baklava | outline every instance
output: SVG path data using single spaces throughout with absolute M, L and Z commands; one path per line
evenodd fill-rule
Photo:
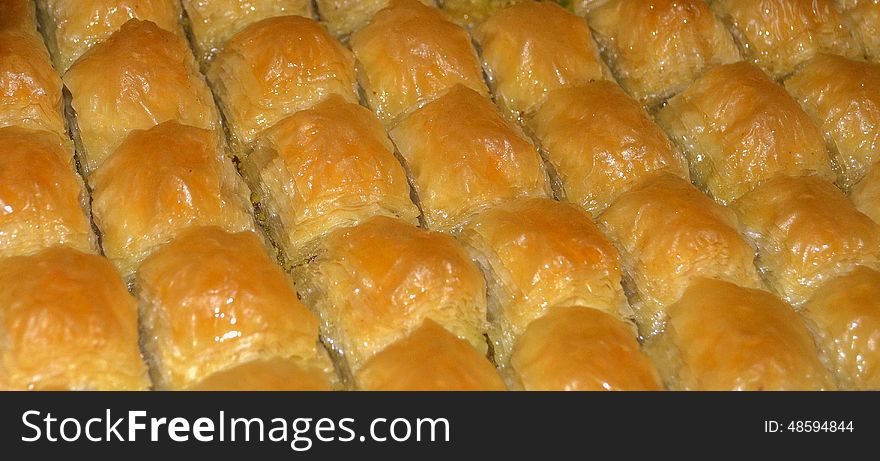
M 818 341 L 843 388 L 858 390 L 880 390 L 880 272 L 860 266 L 848 274 L 832 280 L 821 286 L 804 306 L 802 312 L 812 326 Z
M 382 350 L 369 359 L 359 371 L 356 380 L 360 390 L 409 391 L 417 390 L 424 391 L 494 391 L 505 390 L 504 383 L 490 362 L 466 341 L 459 338 L 432 320 L 427 319 L 411 333 Z
M 204 62 L 209 62 L 217 52 L 222 49 L 229 38 L 251 24 L 271 17 L 296 15 L 311 19 L 313 16 L 311 0 L 182 0 L 182 4 L 186 12 L 194 39 L 193 43 L 197 56 Z
M 821 52 L 856 58 L 863 55 L 862 46 L 854 36 L 832 0 L 710 0 L 711 7 L 724 23 L 729 27 L 745 58 L 755 63 L 775 79 L 779 79 L 794 71 L 797 66 Z
M 853 32 L 861 41 L 868 59 L 876 62 L 880 62 L 880 0 L 836 0 L 843 10 L 845 18 L 850 21 L 847 27 L 854 27 Z
M 707 72 L 685 91 L 671 99 L 658 114 L 658 121 L 687 155 L 695 183 L 720 203 L 726 204 L 746 193 L 763 181 L 778 173 L 794 175 L 812 173 L 827 179 L 834 179 L 829 159 L 821 133 L 810 118 L 790 95 L 753 64 L 742 62 L 717 67 Z
M 629 94 L 647 107 L 655 107 L 668 98 L 682 91 L 705 71 L 713 67 L 742 60 L 739 51 L 732 37 L 704 0 L 610 0 L 591 2 L 586 12 L 586 17 L 603 54 L 617 80 Z
M 516 377 L 516 388 L 527 390 L 563 391 L 632 391 L 663 390 L 659 374 L 651 361 L 641 350 L 632 325 L 605 312 L 585 307 L 553 307 L 545 316 L 532 322 L 518 341 L 512 355 L 511 367 Z
M 56 65 L 62 72 L 67 69 L 83 54 L 94 45 L 106 39 L 128 21 L 134 19 L 153 22 L 161 28 L 183 37 L 183 30 L 179 23 L 181 14 L 179 2 L 174 0 L 38 0 L 43 8 L 47 27 L 46 32 L 50 46 L 55 54 Z
M 664 379 L 672 390 L 834 390 L 836 385 L 819 358 L 818 352 L 808 329 L 793 309 L 769 292 L 741 287 L 725 281 L 701 279 L 693 283 L 678 302 L 668 308 L 669 321 L 665 332 L 649 346 Z
M 62 83 L 61 79 L 53 67 L 47 49 L 35 30 L 29 31 L 11 28 L 0 30 L 0 127 L 13 125 L 51 131 L 65 136 L 65 122 L 63 116 Z
M 171 120 L 214 131 L 220 136 L 219 115 L 212 96 L 183 37 L 159 28 L 155 23 L 131 19 L 107 39 L 91 48 L 64 74 L 64 82 L 72 94 L 71 107 L 76 112 L 81 148 L 77 148 L 81 164 L 86 172 L 94 171 L 122 142 L 131 130 L 150 128 L 159 123 Z
M 0 257 L 31 254 L 55 245 L 65 245 L 84 252 L 95 252 L 97 248 L 88 215 L 88 195 L 74 168 L 72 143 L 51 132 L 39 131 L 16 127 L 0 127 L 0 214 Z
M 738 232 L 739 224 L 733 211 L 714 202 L 685 180 L 667 173 L 648 178 L 620 196 L 609 208 L 598 217 L 600 224 L 620 250 L 623 270 L 632 293 L 631 301 L 640 330 L 644 336 L 652 336 L 662 329 L 666 308 L 678 300 L 694 279 L 707 278 L 724 280 L 748 287 L 761 287 L 762 283 L 754 264 L 755 250 Z
M 234 139 L 240 145 L 249 145 L 260 132 L 295 112 L 312 106 L 331 95 L 339 95 L 351 102 L 358 102 L 354 57 L 316 21 L 298 16 L 284 16 L 265 19 L 248 26 L 231 38 L 210 64 L 207 75 L 215 88 Z
M 621 284 L 621 274 L 617 250 L 591 220 L 589 215 L 573 205 L 540 198 L 529 198 L 504 203 L 476 215 L 461 232 L 460 237 L 484 271 L 488 283 L 490 328 L 489 335 L 493 343 L 496 364 L 506 365 L 517 339 L 531 323 L 555 306 L 587 306 L 618 316 L 627 313 L 628 308 Z
M 376 215 L 397 217 L 414 224 L 418 223 L 419 210 L 411 200 L 405 170 L 394 155 L 394 148 L 382 125 L 368 109 L 334 95 L 312 108 L 297 112 L 278 123 L 260 137 L 253 152 L 243 162 L 243 170 L 253 190 L 260 191 L 260 206 L 274 242 L 281 247 L 288 262 L 296 265 L 312 256 L 319 237 L 338 227 L 352 225 Z
M 456 85 L 441 97 L 410 114 L 389 133 L 405 161 L 428 228 L 445 231 L 453 231 L 462 225 L 471 215 L 488 206 L 518 197 L 550 195 L 550 189 L 540 156 L 534 146 L 513 123 L 505 119 L 492 102 L 475 91 L 462 85 Z
M 356 376 L 372 358 L 385 363 L 378 355 L 397 342 L 409 337 L 415 342 L 421 342 L 417 331 L 428 318 L 455 336 L 464 340 L 482 356 L 488 351 L 484 337 L 487 321 L 486 284 L 479 269 L 470 259 L 466 251 L 450 236 L 420 229 L 393 218 L 378 216 L 369 219 L 354 227 L 336 229 L 325 238 L 316 259 L 296 269 L 297 283 L 303 301 L 321 316 L 323 337 L 342 358 L 342 367 L 346 375 Z M 390 367 L 399 361 L 387 359 Z M 402 355 L 392 349 L 391 356 Z M 375 370 L 370 375 L 383 374 Z M 449 340 L 438 338 L 432 342 Z M 434 345 L 442 349 L 450 346 Z M 407 359 L 405 352 L 400 359 Z
M 602 79 L 611 79 L 610 72 L 602 61 L 586 21 L 553 3 L 540 3 L 528 1 L 498 11 L 476 29 L 474 35 L 481 47 L 484 66 L 497 101 L 501 109 L 517 119 L 537 109 L 551 90 L 567 86 L 574 86 Z
M 115 268 L 104 258 L 65 247 L 53 247 L 37 254 L 0 259 L 0 320 L 0 390 L 147 390 L 151 384 L 139 349 L 137 306 Z
M 135 289 L 140 302 L 144 349 L 150 364 L 154 383 L 158 389 L 179 390 L 194 387 L 223 389 L 232 385 L 224 376 L 247 375 L 247 371 L 260 368 L 259 360 L 284 365 L 274 371 L 302 380 L 302 387 L 328 389 L 333 385 L 332 364 L 318 340 L 318 321 L 299 301 L 292 281 L 268 255 L 265 246 L 254 232 L 229 233 L 217 227 L 192 227 L 149 256 L 138 270 Z M 300 382 L 288 382 L 287 389 L 300 388 Z M 277 379 L 272 379 L 266 386 L 270 388 Z M 285 372 L 283 367 L 292 367 L 291 371 Z
M 853 189 L 850 196 L 854 204 L 858 210 L 868 216 L 876 222 L 880 224 L 880 163 L 875 163 L 866 175 Z
M 821 129 L 831 154 L 831 162 L 838 175 L 838 184 L 847 191 L 864 176 L 871 164 L 880 160 L 880 64 L 871 64 L 834 55 L 820 54 L 808 62 L 791 77 L 785 81 L 785 87 L 800 103 L 804 109 Z
M 550 92 L 545 102 L 533 116 L 527 119 L 527 126 L 540 143 L 542 153 L 555 172 L 555 192 L 559 197 L 580 205 L 594 216 L 600 213 L 624 191 L 642 179 L 660 171 L 670 172 L 689 179 L 687 162 L 679 151 L 636 101 L 630 98 L 614 82 L 596 81 L 576 87 L 558 89 Z
M 464 29 L 448 21 L 440 10 L 422 4 L 415 0 L 391 0 L 388 7 L 378 12 L 367 26 L 351 36 L 350 44 L 358 62 L 358 77 L 366 101 L 385 125 L 393 125 L 400 116 L 436 98 L 457 84 L 461 84 L 483 95 L 488 94 L 479 61 L 468 34 Z
M 216 136 L 208 130 L 183 125 L 170 120 L 147 130 L 133 130 L 117 149 L 89 179 L 92 189 L 92 208 L 95 222 L 101 232 L 104 253 L 125 276 L 132 274 L 143 259 L 159 246 L 172 240 L 187 227 L 201 225 L 215 225 L 231 232 L 254 229 L 249 191 L 218 145 Z
M 815 176 L 798 177 L 776 176 L 741 198 L 732 205 L 738 214 L 746 236 L 756 244 L 759 253 L 758 262 L 765 279 L 774 290 L 789 303 L 798 306 L 808 299 L 815 290 L 828 280 L 844 274 L 858 265 L 877 267 L 880 262 L 880 226 L 858 211 L 846 196 L 831 183 Z
M 37 28 L 35 5 L 32 0 L 0 0 L 0 8 L 4 12 L 0 17 L 0 31 L 15 30 L 35 35 L 39 35 Z

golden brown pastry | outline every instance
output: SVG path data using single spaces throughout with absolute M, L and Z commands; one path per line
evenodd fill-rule
M 454 230 L 479 210 L 500 202 L 523 196 L 550 196 L 550 190 L 540 157 L 535 148 L 513 124 L 505 119 L 489 99 L 462 85 L 457 85 L 443 96 L 419 109 L 404 119 L 390 133 L 399 151 L 406 161 L 416 194 L 419 198 L 428 228 L 446 231 Z
M 726 204 L 754 188 L 758 184 L 778 173 L 794 175 L 813 173 L 829 180 L 834 177 L 821 133 L 810 118 L 790 95 L 753 64 L 741 62 L 714 68 L 707 72 L 686 91 L 671 99 L 658 115 L 658 121 L 687 155 L 695 183 L 722 204 Z
M 213 374 L 192 386 L 187 390 L 202 391 L 331 391 L 333 385 L 325 368 L 296 359 L 275 359 L 258 359 Z
M 316 259 L 308 264 L 297 268 L 297 285 L 304 302 L 320 315 L 323 325 L 323 335 L 342 356 L 351 373 L 355 374 L 370 357 L 413 332 L 426 319 L 431 319 L 482 353 L 488 349 L 483 336 L 486 328 L 486 285 L 478 267 L 472 262 L 464 249 L 450 236 L 420 229 L 394 218 L 380 216 L 369 219 L 354 227 L 336 229 L 327 236 Z
M 0 9 L 3 13 L 0 17 L 0 31 L 15 30 L 32 34 L 38 36 L 34 1 L 30 0 L 0 0 Z
M 364 27 L 376 13 L 389 5 L 390 0 L 316 0 L 316 5 L 321 19 L 332 34 L 338 37 L 344 37 Z M 436 6 L 434 0 L 418 0 L 428 6 Z
M 850 21 L 846 26 L 851 28 L 851 32 L 860 39 L 868 59 L 876 62 L 880 62 L 880 0 L 837 0 L 844 12 L 844 17 Z
M 880 266 L 880 226 L 858 211 L 842 192 L 832 184 L 818 177 L 798 177 L 778 176 L 768 181 L 733 204 L 747 236 L 756 243 L 759 254 L 758 261 L 765 279 L 778 294 L 791 304 L 798 306 L 808 299 L 821 284 L 860 265 Z
M 145 390 L 151 386 L 138 346 L 137 306 L 117 272 L 105 258 L 64 247 L 54 247 L 34 255 L 11 257 L 0 260 L 0 340 L 0 390 Z
M 476 29 L 474 36 L 481 46 L 484 65 L 498 102 L 502 109 L 516 117 L 521 117 L 538 108 L 549 91 L 560 87 L 580 85 L 594 80 L 611 79 L 610 73 L 600 58 L 598 50 L 585 20 L 552 3 L 540 3 L 528 1 L 498 11 Z
M 163 29 L 183 37 L 183 31 L 179 22 L 181 14 L 179 2 L 172 0 L 42 0 L 48 21 L 47 34 L 49 42 L 54 48 L 57 67 L 62 71 L 68 69 L 76 59 L 94 45 L 106 39 L 130 19 L 136 19 L 153 22 Z
M 800 103 L 804 109 L 821 129 L 831 154 L 831 162 L 838 175 L 838 183 L 847 191 L 864 176 L 871 164 L 880 160 L 880 64 L 871 64 L 834 55 L 820 54 L 808 62 L 794 75 L 785 82 L 785 87 Z
M 880 223 L 880 163 L 875 163 L 864 178 L 853 188 L 851 195 L 851 199 L 858 210 L 868 216 L 877 223 Z
M 95 223 L 101 231 L 104 253 L 124 275 L 132 274 L 142 260 L 158 247 L 170 241 L 187 227 L 199 225 L 215 225 L 232 232 L 254 229 L 249 191 L 230 161 L 224 157 L 214 133 L 204 129 L 191 127 L 170 120 L 147 130 L 133 130 L 121 145 L 89 179 L 92 189 L 92 207 Z
M 612 244 L 599 230 L 587 214 L 573 205 L 542 198 L 528 198 L 504 203 L 479 214 L 461 231 L 460 238 L 468 246 L 477 262 L 482 266 L 489 284 L 489 315 L 492 323 L 489 334 L 493 343 L 496 363 L 506 365 L 516 340 L 526 329 L 529 324 L 545 314 L 552 307 L 562 305 L 588 306 L 616 315 L 626 311 L 627 302 L 622 289 L 618 253 Z
M 54 245 L 65 245 L 84 252 L 94 252 L 97 248 L 88 215 L 88 196 L 73 166 L 73 147 L 68 140 L 53 133 L 16 127 L 0 128 L 0 257 L 32 254 Z
M 754 264 L 755 251 L 738 232 L 738 221 L 733 211 L 714 202 L 686 181 L 670 174 L 661 174 L 643 181 L 619 197 L 599 218 L 599 222 L 621 252 L 622 266 L 634 292 L 631 301 L 635 310 L 635 318 L 644 336 L 656 334 L 662 327 L 667 307 L 678 300 L 693 280 L 701 277 L 725 280 L 747 287 L 761 287 L 761 282 Z
M 88 207 L 88 196 L 74 169 L 72 147 L 69 141 L 49 132 L 32 130 L 16 127 L 0 128 L 0 257 L 31 254 L 54 245 L 65 245 L 84 252 L 95 252 L 96 245 L 87 213 Z
M 457 84 L 462 84 L 484 95 L 488 94 L 477 55 L 467 32 L 462 28 L 446 20 L 440 10 L 422 4 L 415 0 L 391 0 L 388 7 L 378 12 L 366 27 L 352 35 L 350 43 L 358 62 L 358 78 L 363 89 L 366 101 L 384 123 L 391 125 L 403 114 L 429 101 L 433 100 Z
M 506 390 L 503 382 L 490 362 L 467 342 L 457 337 L 432 320 L 427 319 L 410 334 L 385 348 L 369 359 L 358 373 L 356 379 L 358 388 L 362 390 L 407 391 L 493 391 Z
M 217 373 L 256 360 L 294 359 L 330 372 L 333 368 L 318 345 L 318 321 L 299 301 L 292 282 L 267 254 L 262 243 L 254 232 L 228 233 L 215 226 L 191 228 L 147 258 L 138 270 L 136 288 L 141 304 L 141 325 L 144 332 L 144 347 L 152 366 L 156 386 L 161 389 L 186 389 Z M 308 387 L 314 378 L 306 374 L 304 386 Z
M 229 38 L 251 24 L 272 17 L 294 15 L 305 17 L 311 19 L 313 15 L 311 1 L 307 0 L 181 0 L 187 14 L 194 38 L 194 47 L 199 58 L 208 62 L 224 45 Z
M 746 58 L 757 64 L 775 79 L 781 78 L 795 70 L 797 65 L 822 52 L 857 58 L 863 53 L 861 45 L 851 34 L 842 17 L 831 0 L 711 0 L 711 7 L 724 23 L 728 26 Z
M 0 127 L 17 125 L 37 129 L 52 131 L 59 134 L 65 135 L 65 124 L 62 114 L 62 81 L 54 69 L 42 39 L 35 32 L 12 29 L 0 29 Z
M 127 22 L 106 40 L 96 45 L 83 55 L 64 75 L 64 81 L 72 95 L 72 107 L 76 111 L 80 137 L 83 148 L 81 162 L 87 173 L 95 170 L 122 142 L 131 130 L 149 128 L 164 121 L 175 120 L 181 123 L 219 132 L 219 116 L 211 94 L 184 39 L 177 35 L 159 28 L 152 22 L 133 19 Z
M 819 344 L 832 366 L 840 383 L 847 389 L 862 390 L 880 390 L 880 272 L 863 267 L 858 267 L 850 273 L 825 283 L 804 306 L 803 313 L 813 327 Z
M 263 20 L 250 25 L 232 37 L 210 65 L 208 76 L 216 88 L 234 138 L 242 144 L 250 144 L 259 133 L 296 111 L 308 108 L 333 94 L 339 95 L 351 102 L 357 102 L 357 84 L 355 76 L 353 56 L 318 23 L 310 19 L 297 16 L 282 16 Z
M 836 387 L 819 359 L 815 345 L 805 325 L 792 308 L 768 292 L 741 287 L 725 281 L 701 279 L 694 282 L 678 302 L 669 308 L 669 322 L 666 330 L 655 345 L 657 363 L 671 388 L 677 390 L 831 390 Z
M 645 105 L 653 107 L 683 90 L 707 69 L 719 65 L 741 60 L 739 51 L 732 37 L 704 0 L 609 0 L 593 2 L 586 16 L 595 37 L 615 76 L 628 93 Z
M 373 215 L 395 216 L 414 224 L 418 223 L 419 209 L 411 202 L 405 170 L 394 156 L 394 148 L 382 125 L 369 110 L 334 94 L 312 108 L 298 112 L 283 120 L 267 131 L 244 162 L 246 174 L 255 191 L 260 189 L 272 237 L 292 263 L 300 263 L 312 255 L 318 238 L 336 227 L 353 225 Z
M 512 368 L 521 387 L 526 390 L 567 391 L 590 391 L 663 390 L 659 375 L 652 362 L 641 351 L 632 325 L 599 310 L 581 307 L 554 307 L 543 317 L 532 322 L 518 341 L 512 357 Z
M 558 195 L 580 205 L 593 215 L 600 213 L 621 193 L 645 177 L 661 170 L 689 178 L 687 161 L 638 103 L 629 97 L 614 82 L 594 81 L 577 87 L 563 88 L 551 91 L 542 107 L 527 121 L 527 125 L 540 143 L 544 156 L 552 166 L 560 182 Z

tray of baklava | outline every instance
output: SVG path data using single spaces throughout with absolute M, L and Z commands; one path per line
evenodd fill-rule
M 587 0 L 556 2 L 493 0 L 0 0 L 0 390 L 880 390 L 880 0 Z

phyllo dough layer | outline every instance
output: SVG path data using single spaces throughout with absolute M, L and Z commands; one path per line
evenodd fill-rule
M 131 130 L 150 128 L 157 124 L 170 120 L 219 132 L 219 116 L 211 94 L 184 38 L 159 28 L 153 23 L 134 19 L 127 22 L 106 40 L 96 45 L 83 55 L 64 75 L 64 81 L 72 95 L 72 107 L 76 111 L 83 152 L 80 152 L 83 168 L 88 172 L 94 171 L 122 142 Z
M 659 171 L 666 171 L 689 179 L 687 161 L 638 103 L 629 97 L 614 82 L 596 81 L 576 87 L 558 89 L 550 92 L 544 104 L 526 123 L 539 142 L 545 158 L 552 166 L 560 182 L 558 194 L 569 201 L 580 205 L 593 215 L 599 214 L 624 191 L 644 178 Z
M 352 35 L 350 43 L 358 62 L 358 76 L 366 101 L 384 123 L 391 125 L 402 115 L 437 97 L 457 84 L 462 84 L 484 95 L 488 94 L 477 55 L 467 32 L 462 28 L 446 20 L 440 10 L 422 4 L 415 0 L 390 0 L 389 7 L 378 12 L 366 27 Z
M 499 10 L 477 28 L 474 35 L 481 47 L 484 65 L 498 102 L 502 109 L 515 117 L 520 117 L 538 108 L 548 92 L 556 88 L 579 85 L 595 80 L 610 79 L 610 74 L 599 56 L 598 50 L 585 20 L 552 3 L 540 3 L 529 1 Z
M 832 0 L 711 0 L 711 7 L 731 31 L 745 57 L 758 65 L 776 80 L 792 72 L 801 63 L 822 52 L 855 58 L 861 56 L 863 52 L 861 45 L 854 37 Z
M 607 313 L 585 307 L 554 307 L 543 317 L 532 322 L 517 343 L 512 356 L 512 366 L 519 384 L 525 390 L 571 391 L 662 390 L 659 374 L 653 364 L 641 350 L 632 325 Z
M 669 308 L 669 323 L 666 330 L 655 345 L 657 363 L 671 388 L 677 390 L 833 390 L 836 386 L 819 358 L 815 345 L 806 326 L 792 308 L 768 292 L 740 287 L 724 281 L 703 279 L 694 283 L 677 303 Z
M 836 373 L 838 379 L 844 388 L 858 390 L 880 390 L 880 272 L 863 267 L 858 267 L 850 273 L 825 283 L 804 306 L 803 314 L 811 323 L 819 344 Z
M 96 44 L 106 39 L 130 19 L 136 19 L 153 22 L 161 28 L 183 37 L 183 30 L 180 24 L 181 11 L 179 2 L 174 0 L 40 0 L 44 6 L 48 22 L 47 35 L 56 55 L 56 64 L 61 71 L 68 69 L 83 53 Z
M 684 92 L 673 98 L 658 114 L 658 121 L 688 156 L 695 183 L 722 204 L 727 204 L 777 173 L 795 175 L 813 172 L 828 180 L 834 177 L 825 145 L 820 130 L 792 97 L 754 65 L 742 62 L 714 68 L 706 73 Z
M 838 175 L 838 182 L 846 191 L 857 183 L 866 173 L 872 163 L 880 161 L 880 64 L 871 64 L 832 55 L 821 54 L 809 61 L 793 76 L 785 81 L 785 87 L 800 103 L 804 109 L 821 129 L 830 152 L 832 164 Z
M 649 336 L 658 332 L 663 326 L 666 308 L 677 300 L 694 280 L 702 277 L 725 280 L 747 287 L 761 287 L 761 282 L 754 264 L 755 251 L 738 232 L 739 224 L 733 211 L 714 202 L 686 181 L 676 176 L 661 174 L 644 181 L 625 193 L 599 217 L 600 224 L 618 247 L 621 253 L 622 265 L 634 292 L 632 301 L 636 319 L 643 334 Z
M 354 56 L 315 21 L 298 16 L 282 16 L 263 20 L 250 25 L 231 38 L 211 64 L 207 75 L 216 88 L 234 139 L 245 144 L 252 142 L 259 133 L 296 111 L 308 108 L 333 94 L 339 95 L 351 102 L 357 102 L 357 87 Z
M 85 189 L 74 169 L 72 147 L 70 141 L 50 132 L 30 130 L 16 127 L 0 128 L 0 205 L 0 257 L 31 254 L 54 245 L 65 245 L 84 252 L 95 252 L 96 245 L 87 213 L 88 199 Z
M 611 0 L 597 3 L 586 16 L 596 39 L 616 78 L 630 95 L 651 108 L 683 90 L 701 74 L 714 66 L 732 63 L 741 59 L 739 51 L 732 37 L 704 0 Z
M 496 362 L 505 366 L 516 340 L 531 323 L 555 306 L 588 306 L 617 316 L 626 311 L 626 301 L 621 284 L 621 275 L 617 250 L 599 230 L 587 214 L 575 206 L 546 199 L 534 198 L 508 202 L 480 213 L 462 230 L 460 237 L 483 269 L 489 285 L 490 338 L 493 342 Z
M 312 6 L 309 0 L 181 0 L 187 14 L 194 38 L 194 47 L 198 57 L 204 61 L 208 61 L 222 48 L 229 38 L 249 25 L 267 18 L 282 16 L 296 15 L 312 19 Z
M 466 341 L 460 339 L 432 320 L 427 319 L 410 334 L 387 347 L 369 359 L 358 373 L 356 379 L 358 388 L 362 390 L 407 391 L 494 391 L 505 390 L 503 382 L 490 362 Z
M 488 206 L 518 197 L 550 195 L 550 189 L 540 156 L 536 149 L 514 124 L 504 118 L 491 101 L 467 87 L 457 85 L 443 96 L 419 109 L 400 122 L 390 133 L 409 169 L 415 191 L 420 201 L 428 228 L 446 231 L 453 230 L 462 224 L 474 213 Z
M 323 323 L 323 336 L 343 358 L 351 373 L 356 374 L 366 361 L 382 350 L 416 330 L 425 319 L 431 319 L 482 353 L 488 350 L 483 335 L 486 330 L 486 285 L 478 267 L 472 262 L 464 249 L 450 236 L 420 229 L 399 220 L 381 216 L 372 218 L 354 227 L 337 229 L 327 236 L 316 259 L 297 269 L 298 285 L 303 301 L 319 314 Z
M 126 275 L 133 273 L 141 261 L 159 246 L 170 241 L 188 227 L 200 225 L 214 225 L 231 232 L 254 229 L 249 191 L 219 147 L 215 135 L 210 131 L 169 121 L 147 130 L 134 130 L 119 147 L 89 179 L 92 189 L 92 206 L 95 223 L 101 231 L 104 254 Z
M 52 131 L 65 136 L 65 124 L 62 112 L 62 81 L 52 65 L 49 55 L 41 38 L 35 31 L 24 31 L 16 29 L 0 29 L 0 127 L 17 125 L 37 129 Z
M 11 390 L 144 390 L 150 388 L 150 381 L 138 345 L 137 307 L 121 278 L 112 265 L 104 258 L 63 247 L 54 247 L 32 256 L 13 257 L 0 260 L 0 353 L 0 389 Z
M 337 227 L 353 225 L 375 215 L 398 217 L 415 225 L 420 211 L 411 201 L 406 173 L 394 154 L 394 148 L 382 125 L 368 109 L 334 95 L 310 109 L 298 112 L 282 121 L 266 132 L 251 155 L 245 161 L 245 171 L 254 189 L 262 191 L 273 240 L 280 245 L 291 262 L 298 263 L 313 255 L 316 239 Z
M 802 304 L 824 282 L 849 271 L 859 264 L 874 266 L 880 265 L 880 226 L 858 211 L 845 195 L 832 184 L 818 177 L 798 177 L 778 176 L 768 181 L 733 204 L 747 236 L 756 243 L 759 254 L 758 262 L 769 285 L 784 299 L 795 306 Z
M 217 372 L 225 371 L 253 360 L 292 359 L 329 371 L 333 368 L 318 342 L 318 321 L 298 300 L 292 281 L 268 255 L 262 242 L 254 232 L 228 233 L 217 227 L 194 227 L 148 257 L 137 273 L 136 290 L 141 303 L 141 322 L 144 335 L 144 347 L 152 366 L 156 386 L 161 389 L 184 389 L 195 385 Z M 314 379 L 306 375 L 305 387 L 311 387 Z

